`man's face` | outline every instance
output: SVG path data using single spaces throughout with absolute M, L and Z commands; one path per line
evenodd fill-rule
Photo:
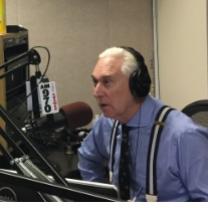
M 96 64 L 92 74 L 92 77 L 94 85 L 93 94 L 97 100 L 98 104 L 104 115 L 111 118 L 116 119 L 122 122 L 127 122 L 132 115 L 138 110 L 138 104 L 132 95 L 129 88 L 129 78 L 121 72 L 121 68 L 123 61 L 123 59 L 119 57 L 106 57 L 98 60 L 97 64 Z

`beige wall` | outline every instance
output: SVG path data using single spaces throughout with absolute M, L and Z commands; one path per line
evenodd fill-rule
M 207 0 L 156 0 L 157 22 L 158 47 L 159 77 L 160 98 L 168 104 L 181 109 L 187 104 L 200 99 L 207 99 L 208 93 L 207 57 Z
M 51 53 L 51 63 L 48 74 L 49 79 L 56 81 L 59 100 L 60 105 L 66 104 L 80 100 L 89 103 L 93 108 L 94 112 L 99 112 L 94 99 L 91 95 L 91 90 L 92 86 L 90 76 L 91 71 L 96 61 L 97 54 L 107 47 L 114 45 L 125 45 L 134 46 L 144 54 L 147 63 L 152 73 L 153 68 L 152 64 L 153 60 L 152 0 L 60 0 L 6 0 L 7 24 L 21 24 L 29 30 L 30 47 L 38 45 L 42 45 L 48 47 Z M 44 69 L 45 58 L 40 66 Z

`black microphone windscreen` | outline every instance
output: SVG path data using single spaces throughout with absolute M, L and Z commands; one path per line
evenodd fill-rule
M 64 115 L 68 126 L 71 129 L 73 129 L 84 126 L 88 124 L 92 121 L 93 116 L 93 112 L 90 106 L 87 104 L 83 102 L 76 102 L 74 103 L 68 104 L 63 106 L 60 108 L 60 112 Z

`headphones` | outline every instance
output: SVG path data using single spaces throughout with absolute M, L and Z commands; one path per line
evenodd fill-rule
M 131 73 L 129 79 L 129 87 L 132 94 L 136 99 L 144 97 L 150 92 L 151 79 L 149 74 L 148 71 L 146 64 L 145 64 L 143 56 L 137 51 L 133 48 L 131 47 L 127 47 L 123 46 L 119 48 L 121 48 L 125 50 L 133 55 L 137 63 L 137 67 L 136 70 Z

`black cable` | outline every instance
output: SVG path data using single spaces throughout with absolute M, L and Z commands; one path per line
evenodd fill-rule
M 45 51 L 46 51 L 48 56 L 48 60 L 44 71 L 40 80 L 40 84 L 42 80 L 45 76 L 48 70 L 50 62 L 51 57 L 50 52 L 48 48 L 43 46 L 35 46 L 31 48 L 33 49 L 38 48 L 45 49 Z

